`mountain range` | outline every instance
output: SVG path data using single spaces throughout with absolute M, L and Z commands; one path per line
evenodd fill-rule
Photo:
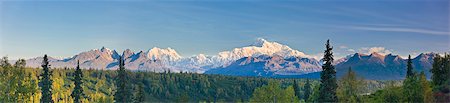
M 49 58 L 50 63 L 52 68 L 63 68 L 65 67 L 72 68 L 76 66 L 77 61 L 80 61 L 81 68 L 87 68 L 113 70 L 118 68 L 118 60 L 122 54 L 125 60 L 125 67 L 130 70 L 161 72 L 169 71 L 174 72 L 188 72 L 242 76 L 282 77 L 305 78 L 315 78 L 319 77 L 321 69 L 321 60 L 317 60 L 309 56 L 302 52 L 293 49 L 288 46 L 275 42 L 271 42 L 264 39 L 258 39 L 256 42 L 248 46 L 233 49 L 229 51 L 224 51 L 212 56 L 200 54 L 189 57 L 182 57 L 173 48 L 159 48 L 155 47 L 147 51 L 141 51 L 135 52 L 128 49 L 119 54 L 116 50 L 112 50 L 104 47 L 83 52 L 68 58 L 62 59 Z M 337 72 L 337 76 L 342 76 L 350 67 L 358 74 L 367 79 L 402 79 L 406 71 L 406 60 L 396 55 L 390 54 L 386 55 L 382 55 L 378 53 L 367 54 L 355 53 L 344 58 L 336 59 L 335 64 Z M 430 77 L 429 70 L 431 67 L 435 53 L 429 53 L 425 54 L 423 53 L 413 59 L 414 68 L 418 71 L 424 71 Z M 38 57 L 27 60 L 27 66 L 32 67 L 39 67 L 42 61 L 42 57 Z

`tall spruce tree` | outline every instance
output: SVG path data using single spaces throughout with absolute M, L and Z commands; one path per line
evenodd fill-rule
M 307 101 L 312 93 L 311 84 L 309 79 L 307 79 L 305 84 L 303 88 L 304 94 L 303 93 L 303 98 L 306 102 Z
M 39 85 L 41 88 L 41 97 L 40 102 L 43 103 L 53 103 L 52 96 L 52 83 L 53 81 L 51 79 L 52 72 L 50 71 L 50 67 L 47 55 L 44 55 L 42 65 L 43 70 L 40 76 L 41 77 L 40 80 Z
M 117 73 L 116 82 L 116 87 L 117 89 L 114 95 L 114 98 L 115 102 L 124 103 L 128 102 L 132 102 L 133 99 L 132 98 L 133 95 L 132 95 L 128 77 L 127 72 L 124 66 L 124 60 L 123 56 L 120 56 L 119 63 L 119 69 L 117 71 L 118 75 Z
M 79 61 L 78 60 L 77 65 L 74 75 L 74 86 L 75 84 L 74 90 L 73 90 L 71 95 L 74 100 L 74 103 L 81 103 L 81 99 L 83 95 L 84 96 L 83 90 L 81 86 L 83 82 L 82 83 L 82 79 L 83 75 L 79 65 Z
M 299 98 L 301 98 L 300 89 L 299 84 L 298 86 L 297 80 L 294 80 L 293 88 L 294 90 L 294 95 L 298 97 L 297 98 L 301 99 Z
M 404 97 L 404 102 L 421 102 L 423 101 L 423 97 L 420 91 L 422 91 L 421 88 L 418 76 L 416 74 L 413 70 L 414 70 L 412 66 L 411 57 L 412 56 L 409 56 L 407 64 L 407 73 L 406 78 L 403 83 L 403 94 L 405 98 Z
M 406 77 L 410 77 L 414 75 L 414 73 L 412 63 L 411 55 L 408 56 L 407 65 L 407 70 Z
M 325 62 L 322 66 L 323 71 L 321 73 L 321 82 L 319 90 L 319 96 L 318 101 L 321 102 L 337 102 L 338 100 L 336 93 L 337 86 L 336 73 L 334 66 L 332 64 L 333 60 L 333 55 L 332 48 L 329 42 L 329 40 L 327 40 L 326 45 L 326 51 L 325 49 L 323 61 Z

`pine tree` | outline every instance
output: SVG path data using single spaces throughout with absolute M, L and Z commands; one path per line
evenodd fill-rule
M 407 66 L 407 70 L 406 77 L 410 77 L 414 75 L 412 63 L 411 55 L 408 56 Z
M 75 75 L 74 79 L 74 83 L 75 85 L 74 90 L 73 90 L 71 95 L 74 100 L 74 103 L 81 103 L 82 96 L 84 96 L 83 90 L 82 87 L 81 88 L 83 81 L 82 83 L 82 79 L 83 75 L 79 65 L 79 61 L 78 60 L 77 65 L 74 75 Z
M 123 56 L 121 56 L 119 60 L 119 69 L 117 70 L 116 85 L 117 86 L 116 89 L 117 89 L 114 95 L 114 98 L 115 102 L 123 103 L 130 102 L 134 99 L 132 99 L 132 94 L 131 92 L 129 83 L 128 78 L 127 71 L 125 69 L 124 64 L 125 66 Z
M 334 67 L 332 64 L 333 60 L 333 55 L 332 48 L 329 42 L 329 40 L 327 40 L 326 47 L 326 51 L 325 49 L 323 61 L 325 62 L 322 66 L 323 71 L 321 73 L 321 82 L 319 90 L 319 99 L 318 97 L 319 102 L 335 102 L 339 101 L 337 100 L 336 91 L 337 87 L 336 72 Z
M 405 102 L 421 102 L 423 101 L 423 97 L 421 93 L 420 94 L 421 89 L 420 87 L 419 80 L 418 76 L 414 73 L 411 60 L 411 57 L 409 56 L 407 64 L 407 73 L 406 78 L 403 83 L 403 94 L 405 97 L 404 103 Z
M 309 98 L 312 93 L 311 88 L 311 84 L 309 79 L 307 79 L 305 84 L 303 88 L 304 94 L 303 93 L 303 98 L 305 101 L 309 99 Z
M 297 96 L 297 98 L 301 98 L 300 89 L 299 84 L 298 86 L 297 80 L 294 80 L 294 82 L 293 87 L 295 96 Z
M 52 72 L 50 71 L 50 67 L 47 55 L 44 55 L 42 65 L 43 71 L 41 75 L 39 86 L 41 87 L 41 100 L 40 98 L 41 103 L 53 103 L 52 96 L 52 83 L 53 81 L 51 79 Z

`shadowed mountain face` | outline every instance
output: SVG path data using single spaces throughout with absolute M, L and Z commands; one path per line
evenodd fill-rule
M 396 55 L 389 54 L 387 55 L 382 55 L 377 53 L 373 53 L 369 55 L 362 54 L 356 53 L 345 61 L 340 63 L 336 65 L 337 73 L 338 78 L 339 77 L 345 74 L 350 66 L 358 75 L 363 77 L 367 79 L 385 80 L 400 79 L 404 79 L 406 72 L 407 59 L 404 59 Z M 428 77 L 432 76 L 431 75 L 430 70 L 432 67 L 433 59 L 436 54 L 432 53 L 426 54 L 421 54 L 413 59 L 414 70 L 419 73 L 419 72 L 424 71 Z
M 238 60 L 223 68 L 218 68 L 210 70 L 204 73 L 209 74 L 222 74 L 226 75 L 247 76 L 255 76 L 272 77 L 276 77 L 286 75 L 286 76 L 299 75 L 320 71 L 320 65 L 318 61 L 313 59 L 294 57 L 286 58 L 279 56 L 271 56 L 264 55 L 256 57 L 245 57 Z

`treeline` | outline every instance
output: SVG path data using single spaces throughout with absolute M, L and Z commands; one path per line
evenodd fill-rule
M 75 68 L 64 68 L 60 69 L 52 68 L 45 54 L 41 68 L 29 68 L 25 67 L 25 60 L 21 59 L 13 64 L 8 63 L 8 57 L 0 58 L 0 102 L 31 102 L 36 103 L 41 102 L 45 103 L 54 102 L 68 103 L 93 102 L 105 103 L 118 102 L 133 102 L 137 103 L 144 102 L 283 102 L 348 102 L 352 103 L 359 102 L 378 102 L 382 103 L 389 102 L 450 102 L 450 55 L 446 55 L 442 57 L 438 55 L 434 60 L 433 67 L 430 71 L 433 73 L 432 80 L 428 81 L 423 72 L 414 71 L 410 56 L 408 60 L 406 80 L 400 81 L 375 81 L 365 80 L 352 71 L 351 66 L 343 78 L 337 78 L 335 69 L 332 62 L 334 61 L 333 56 L 332 47 L 327 40 L 323 61 L 321 76 L 320 80 L 300 79 L 279 79 L 255 77 L 237 77 L 217 75 L 210 75 L 191 73 L 173 73 L 169 71 L 162 73 L 131 71 L 127 70 L 124 66 L 123 58 L 119 59 L 119 68 L 116 70 L 106 70 L 80 69 L 79 65 Z

